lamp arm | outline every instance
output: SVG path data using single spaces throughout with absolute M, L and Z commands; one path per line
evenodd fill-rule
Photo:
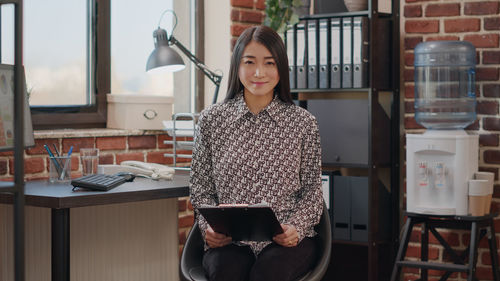
M 172 35 L 168 40 L 171 45 L 175 45 L 180 50 L 194 63 L 196 67 L 203 71 L 204 74 L 214 83 L 216 87 L 213 99 L 213 103 L 214 105 L 217 101 L 218 91 L 219 91 L 220 85 L 222 79 L 222 75 L 217 74 L 212 71 L 208 69 L 208 67 L 193 54 L 186 48 Z

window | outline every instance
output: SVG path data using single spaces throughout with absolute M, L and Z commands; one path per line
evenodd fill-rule
M 160 76 L 151 76 L 145 72 L 146 61 L 154 47 L 153 32 L 157 27 L 162 12 L 167 9 L 175 9 L 181 21 L 178 25 L 175 34 L 177 38 L 185 36 L 190 40 L 192 30 L 189 25 L 194 7 L 199 0 L 146 0 L 139 4 L 135 1 L 113 0 L 49 0 L 45 1 L 24 0 L 24 62 L 34 126 L 37 129 L 52 128 L 106 127 L 106 93 L 136 93 L 172 95 L 176 96 L 175 104 L 191 104 L 191 87 L 182 87 L 183 94 L 174 85 L 173 81 L 181 81 L 180 77 L 185 77 L 182 85 L 190 85 L 191 74 L 188 67 L 180 74 L 168 74 Z M 13 31 L 13 9 L 1 9 L 1 53 L 2 63 L 13 63 L 13 57 Z M 165 16 L 159 26 L 171 32 L 172 18 Z M 182 39 L 182 43 L 190 49 L 189 40 Z M 182 24 L 183 36 L 179 36 L 179 28 Z M 191 63 L 184 58 L 187 67 Z

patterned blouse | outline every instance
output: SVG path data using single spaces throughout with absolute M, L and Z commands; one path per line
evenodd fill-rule
M 297 229 L 300 241 L 305 237 L 311 237 L 316 234 L 313 228 L 319 221 L 322 211 L 323 204 L 321 184 L 321 151 L 318 125 L 314 116 L 304 109 L 292 104 L 287 104 L 281 101 L 275 96 L 271 103 L 257 115 L 250 112 L 243 98 L 243 93 L 231 100 L 210 106 L 200 114 L 195 135 L 196 140 L 193 153 L 190 182 L 190 198 L 194 209 L 203 205 L 234 204 L 238 203 L 253 204 L 265 202 L 273 209 L 280 223 L 292 225 Z M 271 242 L 255 242 L 243 241 L 257 254 Z M 203 238 L 208 225 L 206 221 L 197 211 L 197 218 Z

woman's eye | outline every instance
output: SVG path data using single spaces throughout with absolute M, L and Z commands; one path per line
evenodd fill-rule
M 253 61 L 247 60 L 249 61 L 244 61 L 244 64 L 253 64 Z
M 269 61 L 265 63 L 268 65 L 275 65 L 275 62 L 273 61 Z

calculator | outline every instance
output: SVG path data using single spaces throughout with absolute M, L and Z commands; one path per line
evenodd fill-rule
M 89 175 L 74 179 L 71 181 L 71 185 L 73 185 L 73 191 L 77 188 L 85 188 L 93 190 L 107 191 L 113 188 L 126 182 L 126 177 L 116 175 L 96 174 Z

